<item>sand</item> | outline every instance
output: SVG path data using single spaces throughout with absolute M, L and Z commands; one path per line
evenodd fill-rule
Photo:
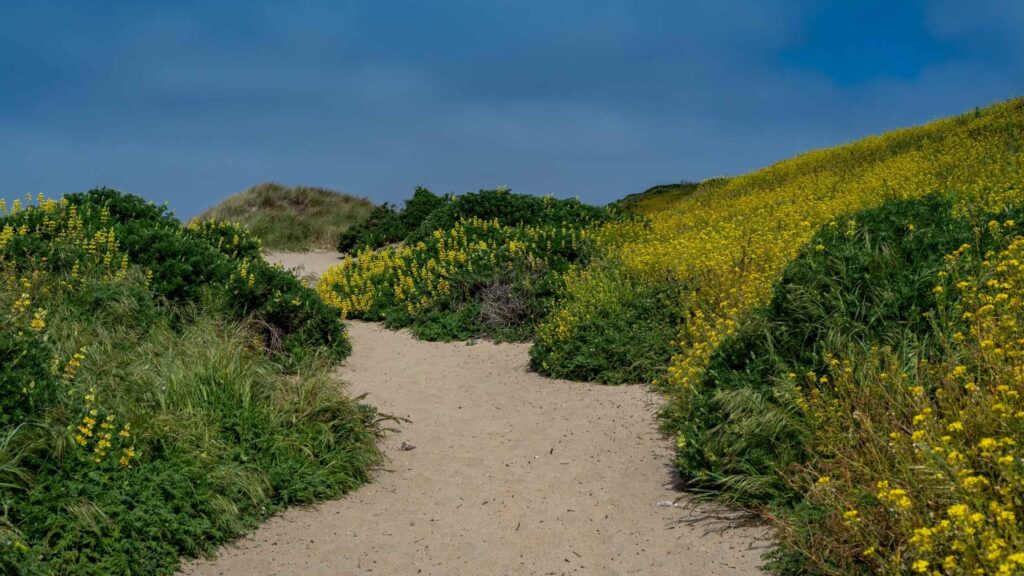
M 409 419 L 381 443 L 388 460 L 371 483 L 344 498 L 308 508 L 292 508 L 275 517 L 252 534 L 223 548 L 216 559 L 195 561 L 183 566 L 183 575 L 423 574 L 429 575 L 624 574 L 709 576 L 760 574 L 761 556 L 771 543 L 766 529 L 737 522 L 732 515 L 695 504 L 675 487 L 670 442 L 657 431 L 656 413 L 662 399 L 640 386 L 613 387 L 547 379 L 528 370 L 528 344 L 430 343 L 368 323 L 352 322 L 349 329 L 355 352 L 336 373 L 354 395 L 364 393 L 382 412 Z M 288 265 L 305 264 L 307 273 L 318 273 L 338 257 L 321 253 L 313 255 L 278 255 L 275 259 Z

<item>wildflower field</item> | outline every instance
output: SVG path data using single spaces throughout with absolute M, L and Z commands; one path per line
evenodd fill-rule
M 1024 504 L 1024 467 L 1019 446 L 1024 440 L 1024 311 L 1024 233 L 1024 100 L 1017 99 L 928 124 L 805 154 L 745 175 L 653 189 L 591 218 L 530 222 L 458 214 L 416 239 L 402 235 L 408 224 L 382 242 L 348 242 L 351 246 L 406 242 L 379 250 L 364 249 L 329 272 L 318 290 L 343 315 L 409 326 L 421 337 L 448 339 L 485 335 L 535 338 L 530 357 L 535 370 L 554 377 L 611 383 L 650 382 L 666 395 L 662 424 L 675 441 L 679 474 L 691 490 L 749 508 L 776 526 L 779 545 L 771 554 L 769 568 L 785 574 L 1024 574 L 1024 539 L 1019 524 Z
M 329 379 L 328 369 L 350 352 L 347 336 L 337 313 L 289 273 L 262 261 L 259 244 L 237 227 L 210 222 L 185 228 L 162 207 L 105 188 L 54 200 L 40 198 L 0 205 L 0 484 L 0 572 L 8 574 L 137 574 L 173 572 L 182 556 L 203 555 L 288 504 L 316 501 L 342 493 L 363 483 L 377 458 L 374 410 L 345 397 Z

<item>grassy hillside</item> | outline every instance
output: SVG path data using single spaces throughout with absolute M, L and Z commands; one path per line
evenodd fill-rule
M 1024 376 L 1024 238 L 1018 230 L 1024 211 L 1024 98 L 931 123 L 808 153 L 745 175 L 653 189 L 621 203 L 642 217 L 559 223 L 559 242 L 518 223 L 491 226 L 464 217 L 433 233 L 434 241 L 360 257 L 333 270 L 322 290 L 326 301 L 347 313 L 458 326 L 461 313 L 477 318 L 486 288 L 505 270 L 548 270 L 544 283 L 515 282 L 519 301 L 543 294 L 541 313 L 522 318 L 533 326 L 532 367 L 551 376 L 611 383 L 652 382 L 665 393 L 664 429 L 675 438 L 679 474 L 692 490 L 748 507 L 776 526 L 780 546 L 772 554 L 771 569 L 785 574 L 1024 574 L 1024 533 L 1017 524 L 1024 513 Z M 570 246 L 571 256 L 549 261 Z
M 262 261 L 258 243 L 234 225 L 206 223 L 184 227 L 166 211 L 139 198 L 104 189 L 59 199 L 0 205 L 0 445 L 0 572 L 7 574 L 160 574 L 173 572 L 181 555 L 200 555 L 247 530 L 282 507 L 334 497 L 367 481 L 368 469 L 377 462 L 373 409 L 348 399 L 329 376 L 332 365 L 349 354 L 349 342 L 338 314 L 289 273 Z
M 275 250 L 333 249 L 340 234 L 354 224 L 363 221 L 375 207 L 368 199 L 354 197 L 315 187 L 288 187 L 275 183 L 264 183 L 232 196 L 200 215 L 198 221 L 230 222 L 240 225 L 261 241 L 265 248 Z

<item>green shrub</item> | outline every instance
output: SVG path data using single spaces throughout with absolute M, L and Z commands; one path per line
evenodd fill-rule
M 520 340 L 529 337 L 533 328 L 561 287 L 565 273 L 572 265 L 581 264 L 587 257 L 586 231 L 573 224 L 546 226 L 504 226 L 492 220 L 467 219 L 446 230 L 438 230 L 425 241 L 375 251 L 365 250 L 325 272 L 317 288 L 324 300 L 340 310 L 344 317 L 381 321 L 392 327 L 409 327 L 417 337 L 434 340 L 449 340 L 488 336 L 498 339 Z
M 412 197 L 406 200 L 403 209 L 399 211 L 389 204 L 385 203 L 374 208 L 364 221 L 348 229 L 339 236 L 337 248 L 340 252 L 354 252 L 366 248 L 377 248 L 403 241 L 426 219 L 435 211 L 445 205 L 449 198 L 437 196 L 425 188 L 417 186 Z
M 606 286 L 614 286 L 615 298 L 602 299 L 598 304 L 601 308 L 574 324 L 572 333 L 560 339 L 558 347 L 550 346 L 550 339 L 538 337 L 530 351 L 531 368 L 549 377 L 614 384 L 651 382 L 659 379 L 672 354 L 671 342 L 683 317 L 683 302 L 675 283 L 641 283 L 626 275 L 620 275 L 614 262 L 604 261 L 592 266 L 588 273 L 600 273 L 608 276 Z M 557 319 L 542 326 L 544 330 L 558 329 Z
M 368 471 L 377 461 L 375 412 L 348 399 L 329 376 L 332 365 L 350 349 L 337 313 L 291 275 L 258 259 L 258 244 L 238 228 L 204 223 L 185 230 L 166 211 L 138 198 L 109 190 L 98 190 L 14 211 L 0 220 L 0 353 L 5 358 L 0 374 L 0 572 L 20 574 L 126 574 L 174 572 L 180 556 L 199 555 L 244 532 L 283 506 L 334 497 L 366 481 Z M 175 279 L 182 265 L 191 271 Z
M 349 229 L 340 236 L 338 246 L 339 252 L 354 252 L 364 248 L 379 248 L 391 243 L 404 242 L 412 244 L 429 240 L 433 232 L 449 230 L 461 221 L 473 219 L 493 221 L 505 226 L 558 226 L 568 223 L 582 227 L 607 220 L 613 215 L 608 210 L 584 204 L 574 199 L 566 200 L 511 193 L 506 189 L 487 190 L 455 196 L 438 196 L 419 186 L 411 199 L 406 200 L 404 208 L 399 211 L 387 204 L 377 207 L 364 222 Z
M 940 352 L 933 328 L 936 274 L 943 268 L 944 256 L 964 244 L 980 242 L 983 249 L 995 245 L 989 233 L 976 225 L 980 217 L 954 217 L 951 212 L 952 202 L 944 196 L 934 195 L 914 200 L 897 200 L 839 219 L 822 228 L 783 273 L 769 305 L 745 318 L 734 335 L 724 341 L 712 355 L 700 385 L 675 395 L 665 411 L 665 427 L 683 438 L 678 447 L 678 465 L 683 477 L 694 488 L 715 491 L 745 503 L 790 501 L 802 496 L 786 484 L 780 472 L 814 457 L 808 450 L 808 428 L 796 403 L 800 387 L 817 386 L 836 379 L 830 359 L 867 346 L 904 346 L 914 349 L 921 360 Z M 823 381 L 807 382 L 807 373 Z
M 472 218 L 488 221 L 496 220 L 500 224 L 506 226 L 559 226 L 567 222 L 581 227 L 587 224 L 603 221 L 609 214 L 605 209 L 584 204 L 575 199 L 560 199 L 512 193 L 506 189 L 495 189 L 454 196 L 434 210 L 409 232 L 404 241 L 412 243 L 427 240 L 434 231 L 451 229 L 460 221 Z
M 0 365 L 0 427 L 19 424 L 29 419 L 32 415 L 48 409 L 58 401 L 59 381 L 51 374 L 50 365 L 52 354 L 46 342 L 30 331 L 10 326 L 0 326 L 0 357 L 3 361 Z
M 74 208 L 74 216 L 65 222 L 31 235 L 18 236 L 9 248 L 15 255 L 44 254 L 69 269 L 75 258 L 59 257 L 51 240 L 77 226 L 90 236 L 110 225 L 115 234 L 108 241 L 121 257 L 145 267 L 149 275 L 151 288 L 159 295 L 179 304 L 218 303 L 224 313 L 236 319 L 251 319 L 262 328 L 264 342 L 271 350 L 293 357 L 304 354 L 310 349 L 327 349 L 339 360 L 348 355 L 350 348 L 343 324 L 334 311 L 322 303 L 314 291 L 285 270 L 267 263 L 261 258 L 259 241 L 237 226 L 223 223 L 199 222 L 184 228 L 168 211 L 138 197 L 107 189 L 100 189 L 66 196 L 65 201 Z M 8 222 L 14 226 L 42 227 L 45 216 L 42 211 L 30 210 L 9 217 Z
M 389 203 L 374 207 L 365 220 L 345 230 L 339 237 L 336 250 L 343 253 L 354 252 L 367 247 L 374 248 L 401 241 L 405 236 L 407 232 L 403 226 L 401 217 Z
M 405 201 L 404 207 L 399 214 L 401 226 L 404 232 L 403 238 L 416 229 L 435 212 L 443 207 L 452 199 L 448 196 L 439 196 L 422 187 L 416 187 L 413 196 Z

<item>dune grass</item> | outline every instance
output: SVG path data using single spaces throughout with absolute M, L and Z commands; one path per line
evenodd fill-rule
M 228 198 L 219 204 L 207 210 L 198 217 L 199 221 L 220 221 L 238 224 L 260 239 L 265 249 L 302 251 L 314 249 L 333 249 L 342 233 L 351 226 L 364 220 L 375 207 L 368 199 L 346 195 L 322 188 L 300 186 L 290 187 L 275 183 L 263 183 Z

